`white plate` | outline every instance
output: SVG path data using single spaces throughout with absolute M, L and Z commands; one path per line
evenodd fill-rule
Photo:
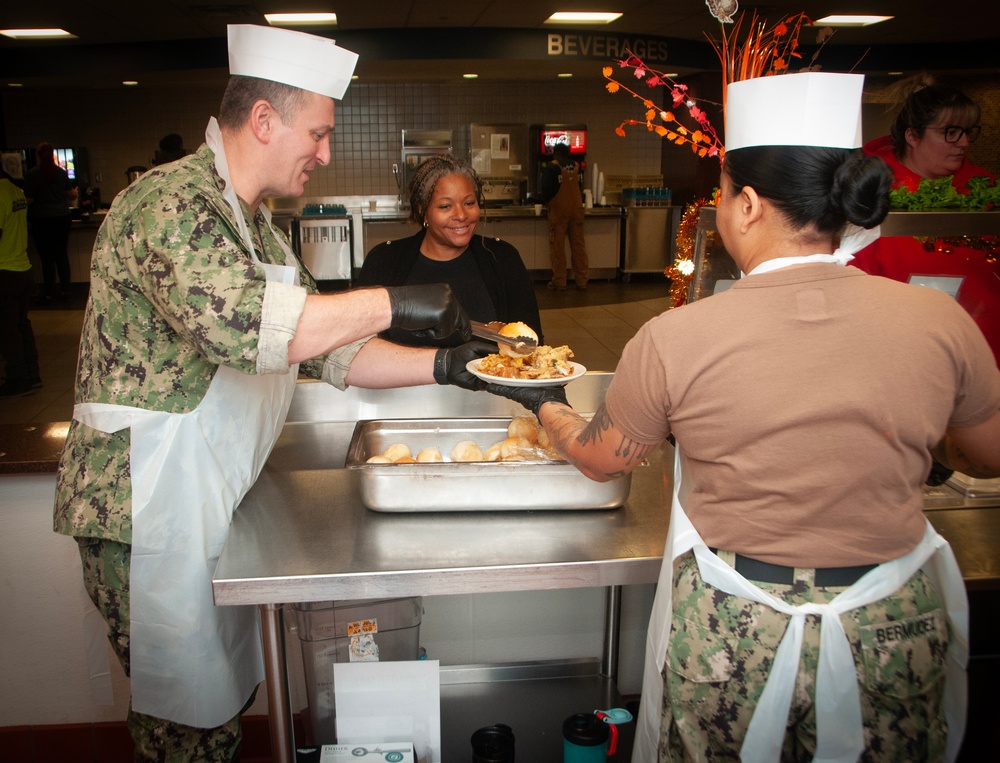
M 484 381 L 513 387 L 532 386 L 561 386 L 586 374 L 586 368 L 579 363 L 568 361 L 573 371 L 567 376 L 539 379 L 524 379 L 500 377 L 483 373 L 478 370 L 480 360 L 472 360 L 467 363 L 467 370 Z

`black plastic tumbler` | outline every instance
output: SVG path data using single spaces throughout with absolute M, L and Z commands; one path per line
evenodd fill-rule
M 514 763 L 515 757 L 515 738 L 512 730 L 509 726 L 502 724 L 494 724 L 494 725 L 481 728 L 474 732 L 471 738 L 472 750 L 473 750 L 472 763 Z

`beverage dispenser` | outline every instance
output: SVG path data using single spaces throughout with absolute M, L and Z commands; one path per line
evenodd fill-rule
M 529 131 L 529 198 L 538 198 L 542 173 L 545 166 L 552 161 L 553 149 L 557 143 L 565 143 L 569 148 L 571 157 L 581 165 L 580 181 L 582 194 L 585 187 L 584 179 L 586 172 L 587 128 L 585 124 L 545 124 L 543 125 L 532 125 Z
M 519 203 L 525 199 L 527 192 L 528 124 L 473 124 L 469 125 L 469 162 L 478 174 L 483 184 L 483 194 L 487 206 L 497 206 Z

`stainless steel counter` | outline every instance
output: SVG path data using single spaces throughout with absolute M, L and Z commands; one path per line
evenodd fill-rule
M 368 510 L 361 504 L 355 473 L 338 467 L 354 424 L 331 422 L 287 425 L 278 450 L 239 509 L 213 581 L 216 603 L 262 605 L 269 708 L 276 760 L 291 763 L 292 739 L 287 677 L 283 660 L 281 603 L 594 587 L 609 587 L 606 618 L 616 618 L 620 610 L 618 586 L 656 581 L 666 533 L 664 491 L 670 490 L 669 468 L 673 451 L 665 444 L 633 476 L 630 498 L 622 508 L 607 510 L 386 514 Z M 518 751 L 529 760 L 557 759 L 551 731 L 577 707 L 612 707 L 621 702 L 614 684 L 618 636 L 617 622 L 606 625 L 606 663 L 586 676 L 547 676 L 544 682 L 534 671 L 526 681 L 474 687 L 451 681 L 452 669 L 442 668 L 442 742 L 445 760 L 459 760 L 474 729 L 497 721 L 490 709 L 518 727 Z M 547 703 L 549 716 L 533 711 L 524 715 L 524 694 L 552 681 L 564 687 L 560 704 Z M 295 469 L 278 465 L 298 455 Z M 310 462 L 310 451 L 329 457 Z M 481 701 L 470 706 L 470 692 Z M 560 691 L 547 685 L 546 693 Z
M 356 420 L 401 417 L 509 416 L 524 409 L 501 398 L 440 386 L 378 391 L 352 389 L 343 394 L 320 383 L 300 383 L 284 430 L 260 478 L 238 508 L 212 584 L 217 605 L 259 604 L 264 625 L 267 685 L 275 761 L 289 763 L 294 760 L 287 680 L 282 646 L 281 604 L 294 602 L 595 587 L 608 587 L 604 675 L 612 675 L 617 646 L 614 622 L 616 595 L 622 585 L 656 582 L 667 530 L 672 479 L 672 448 L 664 443 L 633 476 L 630 496 L 623 507 L 604 511 L 459 512 L 443 514 L 386 514 L 367 510 L 360 501 L 355 475 L 342 467 Z M 951 542 L 970 589 L 1000 586 L 1000 567 L 995 550 L 1000 534 L 1000 510 L 970 506 L 959 494 L 934 492 L 935 510 L 927 513 L 933 524 Z M 580 412 L 592 412 L 599 406 L 612 374 L 588 374 L 567 387 L 570 402 Z
M 282 646 L 281 604 L 293 602 L 594 587 L 608 587 L 608 622 L 620 612 L 619 585 L 656 581 L 666 533 L 665 496 L 669 495 L 671 448 L 664 444 L 633 476 L 630 498 L 623 507 L 612 510 L 395 514 L 372 512 L 362 505 L 353 473 L 341 468 L 356 420 L 418 415 L 422 417 L 509 416 L 524 409 L 501 398 L 442 386 L 377 391 L 352 389 L 342 394 L 323 384 L 299 384 L 287 424 L 259 480 L 239 506 L 212 584 L 217 605 L 254 604 L 262 607 L 268 696 L 275 761 L 288 763 L 294 760 L 287 678 Z M 601 675 L 555 677 L 578 702 L 604 701 L 616 694 L 607 666 L 617 658 L 617 635 L 609 624 Z M 596 410 L 612 375 L 597 373 L 573 382 L 567 389 L 570 402 L 583 413 Z M 442 704 L 466 711 L 471 687 L 454 680 L 454 668 L 442 670 Z M 467 730 L 453 718 L 443 725 L 445 750 L 467 750 Z M 508 692 L 484 687 L 474 690 L 502 706 L 524 706 L 507 693 L 527 684 L 503 681 Z M 553 737 L 540 734 L 536 742 L 546 751 Z M 550 759 L 550 750 L 535 759 Z M 530 754 L 530 743 L 518 748 Z
M 327 600 L 553 589 L 655 582 L 665 539 L 665 492 L 670 486 L 671 449 L 664 444 L 634 473 L 630 495 L 624 507 L 611 510 L 392 514 L 367 510 L 360 500 L 355 474 L 333 461 L 311 464 L 307 450 L 298 451 L 298 467 L 289 470 L 269 464 L 239 508 L 213 583 L 217 604 L 273 604 Z M 286 425 L 286 433 L 301 446 L 312 440 L 330 454 L 345 449 L 354 425 L 334 422 Z

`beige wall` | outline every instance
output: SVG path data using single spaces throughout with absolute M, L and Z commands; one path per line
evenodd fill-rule
M 464 82 L 452 84 L 353 84 L 337 107 L 331 165 L 315 170 L 306 191 L 308 196 L 396 194 L 390 166 L 399 161 L 401 129 L 453 129 L 459 153 L 468 150 L 463 128 L 470 123 L 510 122 L 515 123 L 584 122 L 589 126 L 588 162 L 596 162 L 604 174 L 659 175 L 662 139 L 637 131 L 622 139 L 613 133 L 623 118 L 641 116 L 641 105 L 625 96 L 606 93 L 600 65 L 594 64 L 594 78 L 542 83 Z M 151 90 L 141 87 L 135 89 L 75 91 L 25 89 L 2 94 L 8 147 L 32 146 L 44 139 L 58 145 L 87 147 L 92 181 L 99 172 L 102 200 L 106 202 L 124 187 L 127 166 L 148 165 L 162 135 L 179 132 L 190 149 L 198 148 L 209 116 L 216 114 L 222 91 L 219 87 Z

